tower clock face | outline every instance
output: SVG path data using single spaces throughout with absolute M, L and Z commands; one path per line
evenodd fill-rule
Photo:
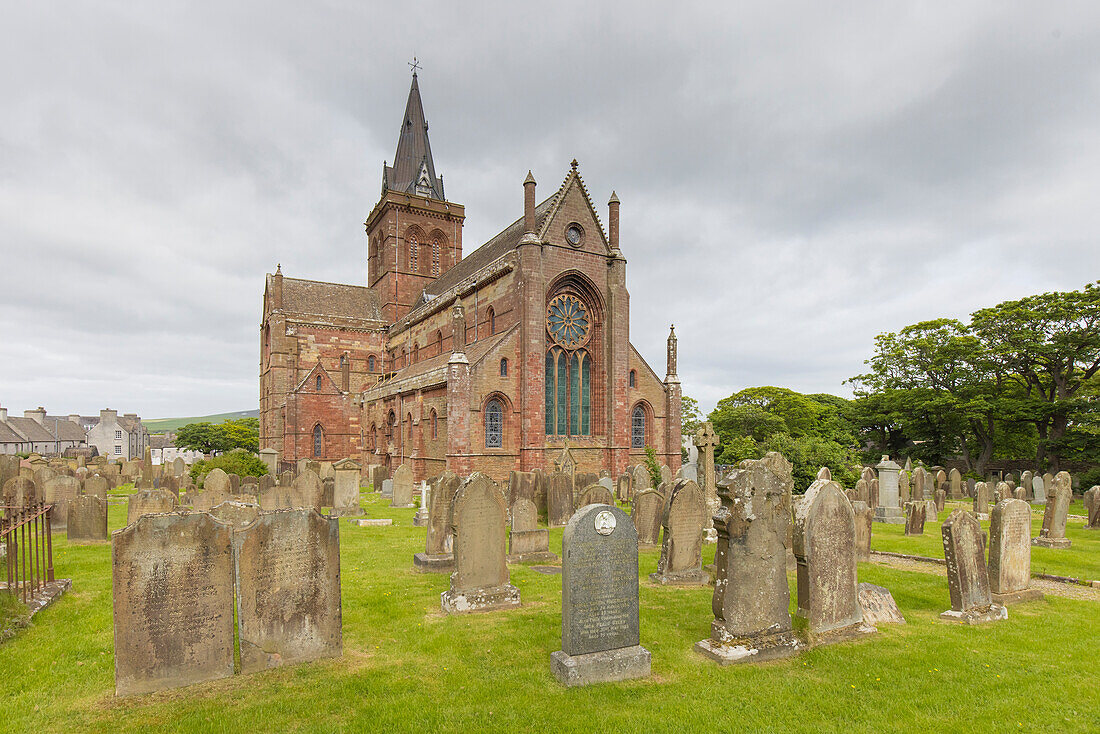
M 579 226 L 574 223 L 567 228 L 565 233 L 566 239 L 571 246 L 578 247 L 582 243 L 583 237 L 583 232 Z
M 567 349 L 574 349 L 581 346 L 588 341 L 591 331 L 591 321 L 587 307 L 577 296 L 570 294 L 563 294 L 554 298 L 550 303 L 547 310 L 547 328 L 552 339 L 558 344 Z

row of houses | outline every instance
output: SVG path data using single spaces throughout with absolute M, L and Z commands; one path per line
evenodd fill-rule
M 62 417 L 48 415 L 43 407 L 25 411 L 23 417 L 9 417 L 7 408 L 0 407 L 0 454 L 37 453 L 43 456 L 58 456 L 83 452 L 119 460 L 140 459 L 150 444 L 149 433 L 138 415 L 130 413 L 119 416 L 116 410 L 101 410 L 99 416 L 90 417 L 73 414 Z

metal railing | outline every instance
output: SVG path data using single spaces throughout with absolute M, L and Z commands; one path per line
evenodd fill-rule
M 50 517 L 54 505 L 41 502 L 25 506 L 0 505 L 0 542 L 5 550 L 6 560 L 6 591 L 26 603 L 54 579 Z

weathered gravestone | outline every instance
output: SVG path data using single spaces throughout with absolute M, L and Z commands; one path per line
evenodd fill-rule
M 393 498 L 391 503 L 391 507 L 396 508 L 408 508 L 413 506 L 413 496 L 414 486 L 412 470 L 407 464 L 402 464 L 395 471 L 393 477 Z
M 326 507 L 333 508 L 335 500 L 335 477 L 321 477 L 322 491 L 321 507 Z
M 3 504 L 8 506 L 25 507 L 35 504 L 40 501 L 41 497 L 38 488 L 33 479 L 22 476 L 16 476 L 5 482 L 3 488 Z
M 311 508 L 320 511 L 323 505 L 323 484 L 318 473 L 309 467 L 299 472 L 292 485 L 293 489 L 291 495 L 293 499 L 292 506 L 296 508 Z
M 45 484 L 58 476 L 58 472 L 50 467 L 44 466 L 35 470 L 32 478 L 40 491 L 44 491 Z
M 831 481 L 832 477 L 831 474 L 831 470 L 827 467 L 820 467 L 815 479 Z
M 574 487 L 586 488 L 591 485 L 597 483 L 598 477 L 594 472 L 576 472 L 574 476 Z
M 905 519 L 901 509 L 898 487 L 898 477 L 901 467 L 884 455 L 879 464 L 875 467 L 879 473 L 879 486 L 878 501 L 875 505 L 875 521 L 884 523 L 899 524 L 904 523 Z M 926 499 L 923 496 L 916 499 Z
M 989 484 L 985 482 L 978 482 L 975 486 L 975 491 L 973 503 L 973 513 L 980 519 L 988 519 L 989 513 L 989 508 L 992 499 Z
M 333 466 L 334 483 L 333 508 L 335 516 L 352 516 L 361 514 L 360 497 L 360 477 L 361 467 L 359 463 L 351 459 L 346 458 L 337 462 Z
M 594 483 L 586 486 L 582 491 L 577 494 L 577 509 L 592 504 L 601 504 L 614 505 L 614 500 L 610 490 L 603 485 L 598 483 Z
M 537 527 L 537 509 L 530 497 L 520 496 L 513 503 L 511 509 L 511 524 L 509 532 L 509 550 L 508 561 L 515 563 L 556 560 L 557 556 L 549 550 L 549 529 Z
M 132 524 L 142 515 L 172 512 L 176 507 L 176 499 L 174 495 L 166 490 L 149 489 L 139 491 L 129 496 L 127 510 L 127 525 Z
M 452 472 L 446 471 L 434 479 L 429 494 L 429 515 L 425 551 L 414 555 L 414 564 L 419 570 L 429 572 L 442 572 L 452 570 L 454 565 L 452 525 L 452 504 L 455 494 L 461 486 L 461 479 Z
M 701 487 L 694 481 L 681 479 L 674 483 L 663 517 L 663 537 L 657 571 L 649 576 L 650 580 L 663 585 L 704 585 L 709 584 L 710 576 L 702 570 L 701 553 L 706 514 L 706 497 Z
M 600 476 L 597 483 L 606 488 L 614 499 L 615 485 L 613 480 L 608 476 Z
M 340 582 L 339 527 L 337 519 L 323 516 L 312 508 L 271 512 L 259 515 L 254 522 L 233 534 L 233 545 L 237 570 L 238 620 L 241 672 L 246 673 L 326 657 L 339 657 L 342 653 L 342 628 Z
M 865 625 L 857 596 L 857 583 L 854 510 L 838 483 L 818 478 L 808 489 L 796 508 L 794 519 L 793 550 L 797 563 L 797 616 L 806 620 L 810 640 L 815 644 L 834 642 L 874 632 L 873 628 Z
M 548 518 L 548 526 L 553 527 L 562 527 L 567 523 L 573 511 L 573 490 L 572 475 L 568 475 L 560 471 L 555 471 L 546 476 L 546 483 Z
M 46 482 L 44 486 L 44 502 L 54 505 L 50 513 L 50 521 L 52 530 L 62 530 L 66 527 L 67 521 L 69 504 L 78 497 L 80 489 L 79 481 L 74 477 L 65 475 L 58 475 Z
M 857 561 L 866 561 L 870 559 L 870 554 L 873 520 L 873 511 L 866 502 L 858 501 L 852 503 L 855 526 L 854 542 Z
M 699 473 L 697 464 L 685 463 L 677 470 L 673 478 L 673 482 L 680 480 L 688 480 L 698 482 Z
M 1030 588 L 1030 553 L 1031 512 L 1029 503 L 1019 499 L 1004 499 L 992 509 L 989 534 L 988 571 L 992 602 L 1006 606 L 1015 603 L 1043 598 L 1042 592 L 1037 589 Z
M 958 469 L 954 468 L 949 472 L 947 493 L 952 500 L 958 500 L 962 498 L 962 476 Z
M 696 650 L 723 665 L 751 661 L 761 661 L 794 655 L 802 645 L 792 631 L 786 570 L 787 541 L 791 523 L 791 512 L 783 506 L 788 480 L 779 464 L 766 458 L 759 460 L 745 460 L 718 484 L 722 507 L 714 519 L 719 539 L 715 558 L 716 581 L 712 604 L 714 616 L 711 637 L 696 644 Z
M 667 464 L 661 464 L 660 469 L 662 483 L 667 484 L 671 486 L 673 478 L 672 472 L 670 468 Z
M 888 589 L 862 581 L 858 586 L 858 599 L 863 615 L 864 622 L 869 625 L 876 626 L 883 624 L 905 624 L 906 622 Z
M 941 530 L 948 573 L 948 581 L 952 608 L 940 614 L 942 619 L 973 624 L 1006 619 L 1009 614 L 1004 606 L 992 603 L 981 528 L 974 514 L 956 509 L 943 524 Z
M 1042 475 L 1043 485 L 1042 505 L 1052 496 L 1055 485 L 1055 476 L 1048 472 Z M 1040 500 L 1037 491 L 1036 493 L 1036 501 Z
M 375 465 L 370 474 L 371 483 L 374 492 L 382 492 L 382 485 L 384 480 L 389 478 L 388 471 L 384 465 Z
M 393 478 L 387 478 L 382 481 L 381 490 L 383 499 L 390 499 L 392 503 L 393 495 Z
M 575 480 L 575 476 L 577 468 L 577 462 L 574 456 L 567 439 L 561 451 L 553 463 L 555 470 L 564 473 L 569 477 L 571 481 Z
M 619 476 L 616 482 L 616 495 L 618 500 L 625 502 L 631 501 L 633 496 L 632 487 L 632 476 L 629 474 L 624 474 Z
M 215 468 L 207 474 L 203 482 L 203 489 L 197 495 L 193 495 L 193 506 L 196 511 L 207 511 L 227 500 L 233 495 L 232 483 L 229 475 L 220 468 Z
M 942 489 L 935 492 L 935 498 L 933 502 L 936 514 L 931 516 L 931 519 L 938 519 L 938 513 L 944 509 L 947 497 L 946 493 Z
M 1084 499 L 1087 517 L 1086 529 L 1100 529 L 1100 486 L 1094 486 L 1085 493 Z
M 109 485 L 108 478 L 95 474 L 89 474 L 84 478 L 83 493 L 86 495 L 96 496 L 106 500 Z
M 865 479 L 861 478 L 855 484 L 852 495 L 855 499 L 852 501 L 861 501 L 870 505 L 871 504 L 869 483 Z
M 911 498 L 911 487 L 909 473 L 903 470 L 899 474 L 898 482 L 899 502 L 903 507 Z
M 93 495 L 84 495 L 77 497 L 69 503 L 67 511 L 67 538 L 70 543 L 95 542 L 106 542 L 109 538 L 107 530 L 107 500 Z
M 208 514 L 222 522 L 234 528 L 238 528 L 248 525 L 258 517 L 261 511 L 259 505 L 231 500 L 227 500 L 210 509 Z
M 233 608 L 233 560 L 230 528 L 204 513 L 145 515 L 112 535 L 112 572 L 116 695 L 140 694 L 234 675 Z
M 660 540 L 660 533 L 665 503 L 664 496 L 656 490 L 647 488 L 635 493 L 632 511 L 632 519 L 640 545 L 650 547 L 658 544 Z
M 510 583 L 506 560 L 506 529 L 507 513 L 504 492 L 486 475 L 476 472 L 462 484 L 455 496 L 452 509 L 453 523 L 455 570 L 451 577 L 451 588 L 440 596 L 443 611 L 454 614 L 516 607 L 520 605 L 520 591 Z
M 920 501 L 906 503 L 906 521 L 904 533 L 906 536 L 923 535 L 927 506 L 925 502 Z
M 634 468 L 632 483 L 632 490 L 635 495 L 645 489 L 649 489 L 653 488 L 652 478 L 647 468 L 643 463 Z
M 186 464 L 181 457 L 176 457 L 171 464 L 171 470 L 170 472 L 172 476 L 179 477 L 183 475 L 187 470 Z
M 1021 499 L 1031 500 L 1031 493 L 1033 492 L 1034 482 L 1034 473 L 1029 470 L 1022 472 L 1020 479 L 1020 483 L 1018 489 L 1024 489 L 1024 495 Z
M 1032 504 L 1045 504 L 1046 491 L 1045 490 L 1046 485 L 1043 476 L 1034 476 L 1032 483 Z
M 1065 549 L 1071 547 L 1071 542 L 1065 535 L 1069 506 L 1072 500 L 1071 475 L 1067 472 L 1063 471 L 1054 476 L 1053 489 L 1047 499 L 1040 536 L 1032 540 L 1033 545 L 1050 548 Z
M 927 473 L 923 466 L 918 466 L 911 472 L 911 491 L 910 498 L 915 501 L 924 499 L 925 487 L 928 480 Z
M 598 682 L 617 681 L 648 676 L 651 669 L 650 652 L 640 645 L 637 535 L 630 519 L 620 508 L 604 505 L 582 507 L 569 521 L 563 535 L 562 590 L 562 649 L 551 654 L 551 669 L 557 679 L 566 686 L 579 686 Z
M 1009 483 L 1003 482 L 998 482 L 993 492 L 991 500 L 992 505 L 999 502 L 1003 499 L 1010 498 L 1013 496 Z
M 537 510 L 539 504 L 537 494 L 537 475 L 533 472 L 525 472 L 512 470 L 509 475 L 507 494 L 507 499 L 510 509 L 520 497 L 524 497 L 530 500 Z

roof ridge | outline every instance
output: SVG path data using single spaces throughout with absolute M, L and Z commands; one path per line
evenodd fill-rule
M 548 233 L 549 224 L 557 213 L 564 202 L 564 194 L 569 184 L 576 181 L 593 217 L 597 223 L 601 238 L 610 252 L 610 244 L 599 214 L 594 205 L 577 167 L 572 166 L 565 176 L 561 185 L 555 195 L 558 199 L 553 207 L 547 212 L 537 235 L 540 240 L 545 240 Z

